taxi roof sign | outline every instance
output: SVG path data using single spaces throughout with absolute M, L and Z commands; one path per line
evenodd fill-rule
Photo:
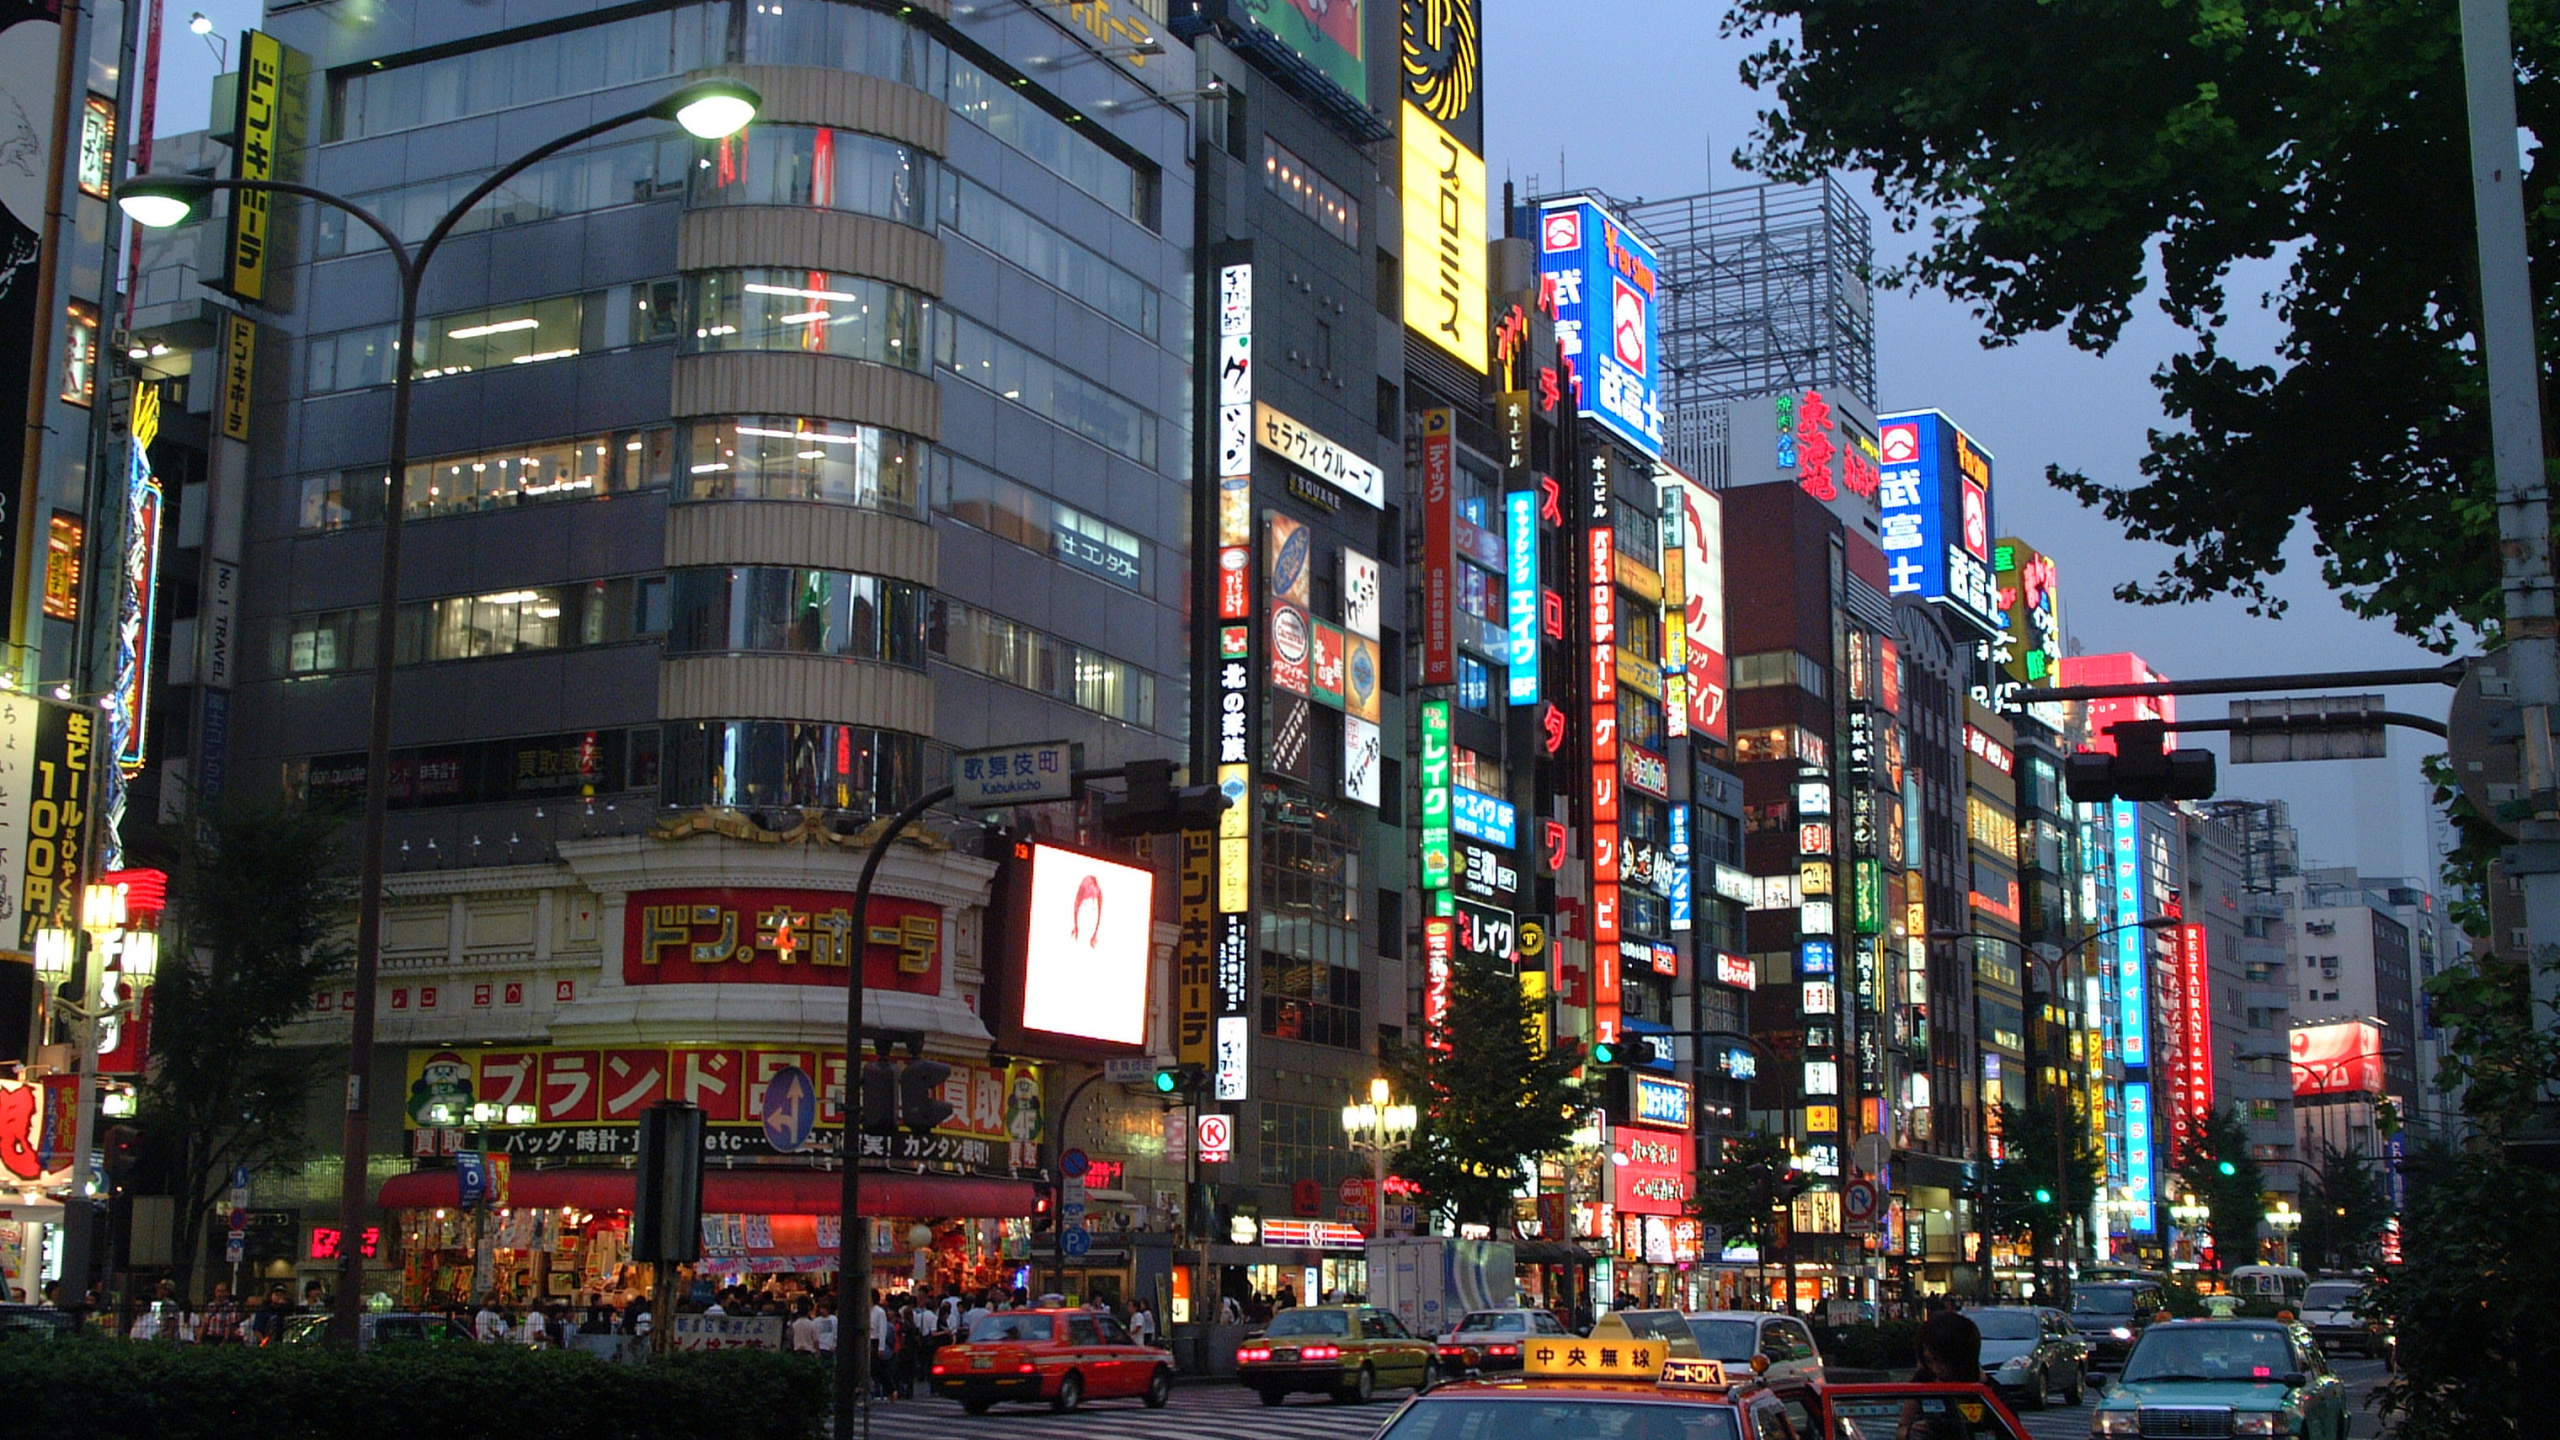
M 1560 1338 L 1535 1340 L 1524 1346 L 1523 1370 L 1530 1377 L 1554 1379 L 1569 1378 L 1615 1380 L 1655 1383 L 1668 1357 L 1662 1342 L 1597 1335 L 1587 1339 Z
M 1665 1389 L 1724 1389 L 1729 1383 L 1723 1365 L 1718 1359 L 1672 1358 L 1664 1362 L 1657 1382 Z

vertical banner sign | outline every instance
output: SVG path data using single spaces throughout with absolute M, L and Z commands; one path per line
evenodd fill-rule
M 245 442 L 249 439 L 256 353 L 257 325 L 247 317 L 234 312 L 224 317 L 223 339 L 224 361 L 220 395 L 221 433 L 225 438 Z
M 1556 299 L 1558 345 L 1573 367 L 1577 413 L 1601 423 L 1643 456 L 1658 460 L 1662 449 L 1656 309 L 1659 262 L 1652 249 L 1592 199 L 1550 201 L 1539 215 L 1541 276 Z
M 1614 531 L 1610 527 L 1605 474 L 1600 474 L 1591 499 L 1593 513 L 1587 533 L 1587 610 L 1589 790 L 1591 998 L 1594 1037 L 1605 1042 L 1617 1039 L 1620 1014 L 1620 964 L 1616 950 L 1620 939 L 1620 762 L 1617 733 L 1615 616 L 1616 612 Z
M 1212 1060 L 1216 837 L 1210 830 L 1185 830 L 1180 837 L 1179 925 L 1176 956 L 1176 1037 L 1178 1062 L 1206 1067 Z
M 270 180 L 277 178 L 283 113 L 284 47 L 275 38 L 253 29 L 242 36 L 234 126 L 233 179 Z M 242 300 L 256 303 L 265 301 L 270 253 L 270 196 L 260 192 L 232 192 L 222 288 Z
M 2204 925 L 2190 922 L 2178 927 L 2175 977 L 2177 1050 L 2171 1061 L 2170 1157 L 2173 1168 L 2186 1162 L 2212 1113 L 2214 1102 L 2207 937 Z
M 25 425 L 31 419 L 42 424 L 41 410 L 32 418 L 24 411 L 39 360 L 63 351 L 47 346 L 48 356 L 39 358 L 37 336 L 51 301 L 37 292 L 46 187 L 32 175 L 44 169 L 47 147 L 44 135 L 22 128 L 18 164 L 31 178 L 8 191 L 0 214 L 0 322 L 0 393 L 16 418 L 11 432 L 21 438 L 0 461 L 0 575 L 10 582 L 0 585 L 0 636 L 20 639 L 19 593 L 16 578 L 38 538 L 23 512 L 29 493 L 42 494 L 22 471 Z M 31 125 L 48 126 L 55 109 L 54 80 L 59 4 L 32 0 L 0 0 L 0 28 L 19 36 L 15 53 L 26 61 L 13 69 L 8 92 L 20 116 Z
M 0 715 L 20 705 L 35 704 L 31 762 L 26 768 L 20 948 L 32 952 L 37 932 L 46 928 L 78 929 L 82 866 L 90 826 L 96 739 L 94 715 L 87 710 L 11 697 L 0 703 Z
M 1452 587 L 1454 583 L 1454 456 L 1453 411 L 1432 408 L 1423 412 L 1422 473 L 1424 508 L 1424 577 L 1425 647 L 1423 684 L 1435 685 L 1455 683 L 1455 659 Z
M 1253 266 L 1233 263 L 1217 271 L 1218 368 L 1216 415 L 1218 602 L 1217 778 L 1228 805 L 1216 828 L 1214 972 L 1219 1014 L 1242 1013 L 1246 917 L 1250 902 L 1250 840 L 1254 785 L 1251 719 L 1256 711 L 1251 639 L 1254 610 L 1252 554 Z
M 1688 671 L 1688 729 L 1694 734 L 1724 741 L 1730 738 L 1725 704 L 1727 692 L 1723 549 L 1720 497 L 1683 477 L 1680 487 L 1685 605 L 1683 639 Z
M 1662 590 L 1660 618 L 1661 628 L 1661 695 L 1665 738 L 1682 738 L 1689 734 L 1688 719 L 1685 625 L 1686 621 L 1686 568 L 1682 534 L 1679 486 L 1662 486 L 1657 491 L 1661 517 L 1659 528 Z
M 1538 496 L 1530 491 L 1513 491 L 1504 496 L 1506 552 L 1506 615 L 1509 639 L 1508 699 L 1512 705 L 1535 705 L 1540 699 L 1539 653 Z
M 1452 753 L 1450 703 L 1436 698 L 1422 703 L 1420 728 L 1421 884 L 1427 890 L 1447 890 L 1451 884 L 1451 815 Z
M 1425 1007 L 1426 1043 L 1430 1048 L 1446 1052 L 1451 1048 L 1446 1031 L 1452 984 L 1451 972 L 1455 943 L 1455 917 L 1434 915 L 1423 921 L 1423 938 L 1426 967 Z
M 149 464 L 148 448 L 156 438 L 160 417 L 160 393 L 157 384 L 143 383 L 132 391 L 124 561 L 117 590 L 119 602 L 114 687 L 103 709 L 118 768 L 127 775 L 138 771 L 144 763 L 147 719 L 147 669 L 151 651 L 163 492 Z
M 2116 937 L 2120 1059 L 2129 1070 L 2147 1070 L 2150 1064 L 2146 931 L 2138 927 L 2142 916 L 2138 809 L 2133 802 L 2114 800 L 2109 807 L 2115 922 L 2120 928 Z
M 1404 270 L 1405 313 L 1409 327 L 1476 375 L 1488 373 L 1490 306 L 1487 293 L 1487 169 L 1484 160 L 1457 140 L 1408 100 L 1401 105 L 1401 166 L 1406 255 Z
M 1670 914 L 1669 927 L 1675 934 L 1693 929 L 1693 889 L 1692 846 L 1690 828 L 1690 807 L 1684 803 L 1674 803 L 1669 808 L 1669 850 L 1671 882 L 1667 896 Z

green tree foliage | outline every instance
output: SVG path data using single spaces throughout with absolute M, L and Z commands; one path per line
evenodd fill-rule
M 1575 1059 L 1542 1046 L 1537 1011 L 1507 964 L 1487 957 L 1460 955 L 1451 961 L 1450 1000 L 1445 1018 L 1427 1027 L 1423 1045 L 1405 1047 L 1392 1062 L 1420 1110 L 1417 1132 L 1396 1162 L 1399 1173 L 1418 1183 L 1438 1209 L 1459 1222 L 1508 1227 L 1524 1167 L 1564 1150 L 1585 1102 L 1572 1083 Z
M 2295 1248 L 2305 1269 L 2353 1269 L 2373 1265 L 2390 1209 L 2375 1157 L 2350 1153 L 2324 1145 L 2318 1149 L 2311 1174 L 2305 1176 L 2301 1194 L 2303 1218 L 2295 1236 Z
M 2206 1205 L 2211 1215 L 2206 1226 L 2213 1238 L 2216 1268 L 2225 1270 L 2259 1261 L 2259 1229 L 2264 1218 L 2265 1174 L 2250 1152 L 2247 1131 L 2235 1111 L 2227 1107 L 2209 1114 L 2178 1172 L 2188 1191 Z
M 2063 1132 L 2058 1138 L 2050 1105 L 2031 1109 L 2002 1104 L 2002 1132 L 2007 1154 L 1987 1173 L 1988 1207 L 1997 1233 L 2026 1238 L 2039 1251 L 2058 1247 L 2061 1222 L 2066 1216 L 2075 1222 L 2088 1213 L 2104 1175 L 2103 1160 L 2089 1146 L 2085 1123 L 2076 1112 L 2066 1112 Z M 2057 1166 L 2056 1143 L 2068 1146 L 2069 1161 Z
M 321 1069 L 321 1053 L 277 1044 L 282 1029 L 307 1013 L 312 994 L 344 971 L 349 959 L 350 885 L 338 874 L 338 817 L 268 802 L 234 800 L 184 827 L 153 1004 L 152 1069 L 142 1088 L 138 1124 L 174 1159 L 173 1190 L 179 1196 L 177 1250 L 181 1282 L 202 1250 L 203 1228 L 236 1165 L 268 1171 L 302 1160 L 305 1109 Z
M 1774 1246 L 1776 1209 L 1804 1187 L 1784 1139 L 1756 1131 L 1723 1141 L 1719 1153 L 1709 1156 L 1698 1172 L 1690 1212 L 1705 1224 L 1718 1227 L 1726 1245 L 1748 1244 L 1766 1249 Z
M 2380 1404 L 2396 1435 L 2412 1440 L 2539 1434 L 2548 1429 L 2547 1379 L 2560 1368 L 2560 1333 L 2550 1325 L 2545 1297 L 2560 1292 L 2560 1250 L 2549 1237 L 2560 1233 L 2560 1175 L 2510 1159 L 2505 1141 L 2535 1137 L 2535 1101 L 2541 1086 L 2560 1081 L 2560 1040 L 2531 1025 L 2526 966 L 2485 956 L 2470 967 L 2448 969 L 2427 983 L 2434 1018 L 2448 1031 L 2448 1055 L 2438 1085 L 2454 1092 L 2477 1138 L 2465 1149 L 2431 1146 L 2409 1163 L 2409 1204 L 2402 1218 L 2403 1264 L 2386 1269 L 2369 1305 L 2397 1335 L 2400 1371 L 2381 1391 Z
M 1777 99 L 1742 162 L 1790 180 L 1842 169 L 1869 170 L 1896 228 L 1921 234 L 1918 253 L 1888 280 L 1935 287 L 1977 310 L 1993 345 L 2052 330 L 2093 354 L 2112 347 L 2147 289 L 2186 339 L 2154 377 L 2169 424 L 2153 432 L 2139 482 L 2120 487 L 2055 469 L 2047 477 L 2126 528 L 2178 552 L 2160 575 L 2119 585 L 2121 598 L 2165 604 L 2230 593 L 2268 612 L 2285 542 L 2307 517 L 2325 580 L 2355 609 L 2441 648 L 2496 613 L 2498 556 L 2478 323 L 2457 6 L 2442 0 L 2384 0 L 2352 5 L 2242 4 L 2229 0 L 1735 0 L 1727 32 L 1764 43 L 1742 69 L 1745 82 Z M 2560 133 L 2560 4 L 2516 0 L 2520 123 L 2542 137 Z M 2260 301 L 2255 280 L 2231 294 L 2241 266 L 2273 277 L 2263 300 L 2281 329 L 2271 364 L 2224 353 L 2230 306 Z M 2560 274 L 2560 167 L 2530 167 L 2524 191 L 2536 275 Z M 2542 307 L 2542 354 L 2560 353 L 2553 309 Z

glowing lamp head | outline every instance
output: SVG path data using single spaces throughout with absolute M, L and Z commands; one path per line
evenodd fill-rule
M 127 919 L 126 895 L 123 885 L 108 883 L 94 883 L 84 886 L 81 914 L 81 927 L 94 934 L 123 928 Z
M 214 27 L 212 19 L 199 10 L 191 15 L 188 24 L 190 31 L 200 36 L 210 35 Z
M 73 931 L 60 928 L 45 928 L 36 933 L 33 952 L 34 967 L 38 975 L 48 986 L 57 985 L 68 979 L 74 966 L 76 954 L 76 937 Z
M 159 954 L 157 932 L 142 930 L 125 932 L 119 951 L 119 967 L 127 983 L 139 988 L 147 987 L 154 981 Z
M 137 224 L 149 229 L 167 229 L 186 222 L 208 191 L 204 186 L 166 177 L 144 176 L 127 181 L 118 196 L 118 204 L 127 216 Z
M 651 112 L 674 121 L 700 139 L 719 139 L 736 134 L 754 120 L 762 101 L 758 92 L 738 82 L 712 79 L 685 86 L 666 96 Z

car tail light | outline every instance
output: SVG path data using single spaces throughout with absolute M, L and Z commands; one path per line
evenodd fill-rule
M 948 1368 L 945 1365 L 938 1363 L 931 1367 L 931 1374 L 938 1376 L 945 1374 Z
M 1024 1374 L 1031 1374 L 1036 1373 L 1036 1366 L 1032 1362 L 1024 1361 L 1017 1366 L 1017 1373 Z
M 1301 1350 L 1301 1358 L 1307 1360 L 1328 1360 L 1340 1358 L 1341 1348 L 1328 1345 L 1307 1346 Z
M 1240 1363 L 1268 1361 L 1272 1353 L 1268 1347 L 1246 1347 L 1238 1349 L 1237 1358 Z
M 1496 1344 L 1488 1347 L 1488 1354 L 1492 1356 L 1507 1357 L 1516 1357 L 1519 1353 L 1518 1345 Z
M 1465 1347 L 1457 1345 L 1440 1345 L 1437 1353 L 1444 1358 L 1463 1358 L 1467 1353 Z

